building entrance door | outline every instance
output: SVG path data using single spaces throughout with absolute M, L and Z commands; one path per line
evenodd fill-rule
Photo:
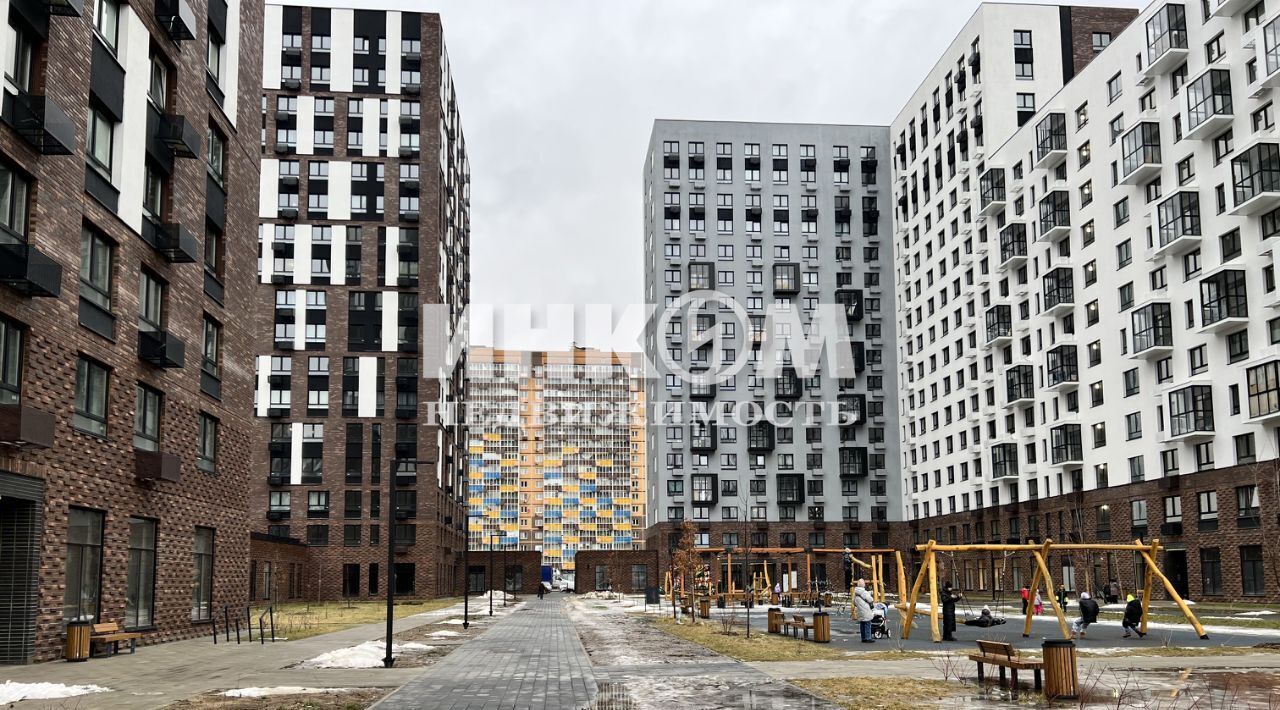
M 0 495 L 0 571 L 0 631 L 0 664 L 25 664 L 31 662 L 34 652 L 34 638 L 38 595 L 37 576 L 39 566 L 40 510 L 38 501 Z
M 1164 572 L 1178 594 L 1184 598 L 1189 597 L 1187 559 L 1185 550 L 1165 550 Z

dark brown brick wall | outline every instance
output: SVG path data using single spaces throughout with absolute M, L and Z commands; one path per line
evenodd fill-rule
M 1098 53 L 1093 50 L 1092 36 L 1093 32 L 1106 32 L 1111 34 L 1113 38 L 1117 36 L 1131 23 L 1138 13 L 1136 9 L 1122 8 L 1071 6 L 1070 11 L 1070 24 L 1069 29 L 1071 44 L 1072 74 L 1078 74 Z
M 577 553 L 575 559 L 575 591 L 579 593 L 596 590 L 596 568 L 601 565 L 607 568 L 605 574 L 612 591 L 629 594 L 644 594 L 645 588 L 633 586 L 633 566 L 646 566 L 646 586 L 662 587 L 662 577 L 660 573 L 658 549 L 642 549 L 640 550 L 582 550 Z
M 254 202 L 258 187 L 256 102 L 241 100 L 235 128 L 204 90 L 206 27 L 199 21 L 198 36 L 179 48 L 159 26 L 150 0 L 131 4 L 156 39 L 152 46 L 171 62 L 172 112 L 185 116 L 199 131 L 203 148 L 206 122 L 214 122 L 228 138 L 225 307 L 204 294 L 202 264 L 168 264 L 116 215 L 84 193 L 84 151 L 93 37 L 89 20 L 53 17 L 37 73 L 39 88 L 63 108 L 75 127 L 76 153 L 63 157 L 38 155 L 6 125 L 0 129 L 0 154 L 34 179 L 29 241 L 63 267 L 60 298 L 26 298 L 0 287 L 0 313 L 28 326 L 22 401 L 57 417 L 53 448 L 22 451 L 0 447 L 0 469 L 45 479 L 45 496 L 35 661 L 61 657 L 68 507 L 79 506 L 104 512 L 100 619 L 121 622 L 125 608 L 128 518 L 135 515 L 158 521 L 154 627 L 142 640 L 146 644 L 205 634 L 207 626 L 191 622 L 193 531 L 197 525 L 215 528 L 214 604 L 243 605 L 247 597 L 249 432 L 247 416 L 252 401 L 251 296 L 256 235 Z M 113 279 L 114 340 L 105 339 L 77 324 L 81 224 L 89 224 L 116 243 Z M 168 282 L 167 328 L 186 343 L 185 367 L 159 370 L 137 359 L 138 265 L 144 265 Z M 136 481 L 133 441 L 135 382 L 147 383 L 165 393 L 161 449 L 182 459 L 181 483 Z M 72 428 L 76 362 L 81 353 L 111 367 L 106 437 L 88 435 Z M 177 158 L 167 219 L 182 224 L 203 241 L 206 179 L 205 160 Z M 260 83 L 261 1 L 242 1 L 238 85 L 252 87 Z M 221 399 L 199 391 L 203 313 L 223 323 Z M 219 418 L 221 429 L 216 474 L 196 469 L 197 417 L 201 411 Z M 207 17 L 206 0 L 191 0 L 197 18 Z M 125 152 L 142 151 L 144 146 L 125 144 L 117 149 L 117 164 Z
M 276 537 L 259 533 L 251 533 L 250 544 L 250 572 L 253 580 L 250 585 L 251 599 L 254 603 L 287 601 L 296 599 L 316 601 L 321 580 L 315 565 L 311 561 L 308 547 L 297 539 Z
M 378 94 L 337 92 L 310 88 L 310 50 L 303 51 L 302 90 L 294 92 L 267 90 L 266 157 L 300 160 L 299 223 L 334 226 L 334 270 L 345 268 L 339 259 L 345 248 L 345 225 L 358 224 L 364 228 L 360 285 L 257 285 L 256 298 L 260 308 L 254 352 L 292 356 L 292 417 L 282 420 L 258 419 L 252 453 L 254 463 L 252 528 L 264 533 L 272 523 L 289 524 L 289 535 L 305 540 L 307 523 L 330 525 L 330 544 L 310 547 L 308 560 L 316 569 L 318 599 L 340 599 L 344 564 L 360 564 L 362 596 L 382 597 L 386 592 L 386 546 L 393 510 L 387 487 L 395 452 L 395 424 L 411 421 L 395 418 L 395 371 L 397 357 L 415 357 L 413 353 L 346 351 L 351 291 L 417 291 L 419 304 L 457 303 L 466 298 L 468 236 L 465 228 L 456 229 L 459 242 L 441 262 L 441 242 L 450 228 L 444 205 L 451 196 L 435 159 L 441 147 L 440 57 L 443 50 L 443 32 L 438 14 L 420 14 L 422 28 L 420 171 L 420 221 L 413 225 L 397 219 L 400 192 L 398 146 L 390 146 L 390 158 L 347 156 L 347 101 L 354 98 L 378 101 Z M 462 584 L 461 560 L 466 437 L 452 427 L 439 427 L 431 418 L 429 406 L 441 400 L 439 380 L 428 378 L 418 380 L 418 437 L 417 516 L 401 522 L 416 524 L 416 543 L 398 548 L 394 561 L 415 564 L 414 597 L 447 595 Z M 381 222 L 314 220 L 306 217 L 308 161 L 312 159 L 385 163 L 384 217 Z M 292 491 L 290 519 L 267 521 L 270 428 L 273 421 L 300 421 L 325 424 L 323 483 L 281 487 Z M 274 151 L 276 97 L 282 94 L 334 97 L 334 148 L 332 156 L 277 155 Z M 324 351 L 275 351 L 272 325 L 276 288 L 327 291 L 327 340 Z M 385 361 L 385 416 L 374 418 L 342 417 L 342 358 L 346 356 L 377 356 Z M 378 267 L 378 228 L 384 226 L 416 227 L 419 231 L 419 288 L 383 287 Z M 323 418 L 306 418 L 307 387 L 306 358 L 311 355 L 330 356 L 329 415 Z M 345 484 L 346 423 L 364 424 L 362 484 Z M 329 490 L 331 516 L 325 520 L 307 520 L 307 490 Z M 372 483 L 370 424 L 382 424 L 380 482 Z M 363 492 L 361 519 L 343 519 L 343 502 L 348 489 Z M 343 544 L 343 525 L 360 524 L 361 544 L 348 547 Z M 303 48 L 311 47 L 311 9 L 303 8 Z M 381 518 L 370 518 L 370 499 L 375 492 L 381 496 Z M 378 591 L 370 596 L 368 579 L 372 565 L 377 565 Z M 454 401 L 461 401 L 461 379 L 449 383 Z M 445 294 L 438 286 L 443 271 L 454 292 Z M 370 544 L 370 526 L 380 526 L 380 543 Z M 468 227 L 464 205 L 458 227 Z
M 481 551 L 471 550 L 468 554 L 467 566 L 473 571 L 483 571 L 485 587 L 504 590 L 505 570 L 514 572 L 518 567 L 521 575 L 521 584 L 516 594 L 536 594 L 540 581 L 542 556 L 540 552 L 527 550 L 521 551 L 514 550 L 506 551 Z M 464 584 L 460 575 L 453 590 L 453 595 L 462 595 Z M 493 581 L 490 585 L 490 574 Z

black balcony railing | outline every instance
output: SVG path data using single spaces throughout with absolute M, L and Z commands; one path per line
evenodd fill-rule
M 1027 242 L 1026 225 L 1022 223 L 1010 223 L 1000 231 L 1000 263 L 1004 263 L 1014 258 L 1027 256 Z
M 1057 464 L 1080 461 L 1083 459 L 1081 433 L 1081 426 L 1077 424 L 1067 424 L 1054 427 L 1050 430 L 1050 453 L 1052 463 Z
M 1037 161 L 1042 160 L 1055 151 L 1065 151 L 1067 147 L 1066 118 L 1064 113 L 1050 113 L 1036 125 Z
M 1133 311 L 1132 318 L 1133 348 L 1134 353 L 1141 353 L 1156 347 L 1172 347 L 1172 323 L 1171 306 L 1167 303 L 1152 303 Z
M 1040 214 L 1040 234 L 1045 234 L 1058 227 L 1070 227 L 1071 223 L 1069 193 L 1064 190 L 1055 190 L 1045 195 L 1039 202 Z
M 1017 365 L 1009 368 L 1006 372 L 1006 380 L 1007 400 L 1011 402 L 1029 399 L 1034 399 L 1035 393 L 1034 374 L 1032 365 Z
M 1043 278 L 1044 306 L 1047 310 L 1062 304 L 1074 304 L 1074 286 L 1072 270 L 1068 267 L 1060 267 L 1049 271 Z
M 1193 385 L 1169 392 L 1170 434 L 1175 437 L 1199 433 L 1212 433 L 1214 429 L 1214 419 L 1212 395 L 1212 387 L 1208 385 Z
M 1245 271 L 1232 269 L 1221 271 L 1200 281 L 1201 301 L 1201 326 L 1209 326 L 1228 318 L 1248 318 L 1248 302 Z
M 986 311 L 986 341 L 990 342 L 999 338 L 1012 336 L 1012 328 L 1011 305 L 996 305 Z
M 1048 351 L 1046 355 L 1046 363 L 1048 386 L 1054 386 L 1078 382 L 1078 372 L 1077 349 L 1075 345 L 1061 345 Z
M 1187 48 L 1187 35 L 1184 4 L 1168 3 L 1159 9 L 1146 23 L 1147 55 L 1147 65 L 1154 64 L 1170 50 Z

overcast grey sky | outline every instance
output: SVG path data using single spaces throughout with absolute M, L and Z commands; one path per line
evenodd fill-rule
M 472 167 L 472 300 L 478 304 L 639 303 L 642 299 L 641 171 L 654 118 L 869 124 L 887 124 L 979 3 L 975 0 L 498 0 L 370 0 L 373 6 L 436 12 L 442 16 Z M 1146 0 L 1094 0 L 1088 4 L 1141 7 Z M 315 4 L 351 7 L 363 2 L 311 0 Z M 568 342 L 543 342 L 544 347 L 568 346 Z

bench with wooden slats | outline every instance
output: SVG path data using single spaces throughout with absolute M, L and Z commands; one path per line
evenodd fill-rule
M 136 652 L 136 641 L 144 635 L 140 632 L 122 631 L 118 623 L 112 622 L 93 624 L 90 643 L 110 644 L 111 651 L 105 655 L 113 655 L 119 653 L 119 642 L 128 640 L 131 654 Z
M 791 634 L 799 639 L 802 632 L 805 640 L 809 638 L 809 631 L 813 629 L 815 625 L 811 622 L 806 622 L 804 616 L 796 614 L 792 616 L 791 621 L 783 621 L 784 631 L 790 629 Z
M 992 641 L 977 640 L 979 652 L 970 654 L 968 659 L 977 663 L 977 675 L 980 685 L 984 679 L 984 664 L 998 666 L 1000 685 L 1006 684 L 1005 668 L 1010 670 L 1011 690 L 1016 692 L 1019 670 L 1031 670 L 1034 674 L 1035 690 L 1041 690 L 1041 674 L 1043 667 L 1043 661 L 1019 658 L 1017 649 L 1008 643 Z

